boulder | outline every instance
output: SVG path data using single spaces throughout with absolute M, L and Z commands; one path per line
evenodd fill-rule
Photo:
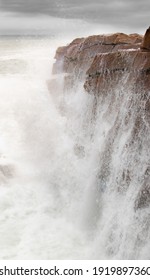
M 150 51 L 150 26 L 146 31 L 146 32 L 144 36 L 143 41 L 141 45 L 141 50 L 143 51 L 147 51 L 145 52 Z

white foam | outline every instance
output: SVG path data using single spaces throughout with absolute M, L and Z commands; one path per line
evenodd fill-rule
M 48 92 L 45 81 L 50 77 L 52 58 L 54 54 L 54 41 L 46 39 L 44 41 L 21 39 L 20 43 L 12 40 L 5 45 L 5 58 L 2 56 L 3 61 L 11 59 L 7 71 L 1 68 L 0 81 L 0 96 L 1 100 L 0 109 L 0 165 L 13 166 L 12 176 L 8 178 L 6 173 L 6 178 L 1 181 L 0 212 L 0 259 L 77 259 L 96 258 L 100 259 L 119 258 L 149 258 L 149 232 L 144 226 L 144 220 L 148 222 L 149 208 L 135 213 L 133 208 L 136 195 L 141 186 L 136 177 L 134 165 L 130 186 L 121 192 L 117 191 L 120 186 L 122 173 L 134 160 L 132 151 L 125 148 L 131 136 L 132 120 L 126 130 L 123 121 L 125 119 L 127 102 L 130 92 L 126 92 L 121 106 L 117 98 L 112 106 L 111 115 L 109 113 L 111 98 L 102 106 L 100 100 L 95 120 L 93 117 L 93 111 L 94 97 L 84 92 L 81 85 L 76 93 L 72 91 L 65 93 L 61 90 L 57 92 Z M 106 159 L 102 156 L 104 151 L 111 149 L 108 139 L 112 137 L 114 132 L 110 133 L 118 115 L 117 108 L 122 108 L 119 119 L 120 123 L 110 155 Z M 110 168 L 103 181 L 101 171 L 105 161 L 105 170 Z M 139 159 L 146 165 L 146 156 L 143 149 L 143 153 Z M 10 42 L 14 53 L 10 53 L 9 44 L 7 53 L 7 46 Z M 14 68 L 14 59 L 18 60 L 18 66 Z M 119 95 L 117 89 L 114 94 Z

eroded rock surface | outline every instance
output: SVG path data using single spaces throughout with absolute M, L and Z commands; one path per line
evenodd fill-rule
M 85 38 L 76 39 L 67 46 L 58 48 L 55 57 L 56 61 L 53 67 L 53 74 L 64 74 L 64 85 L 66 89 L 71 89 L 77 81 L 82 81 L 84 89 L 87 93 L 95 96 L 95 107 L 92 114 L 97 114 L 97 110 L 96 106 L 100 106 L 104 112 L 103 119 L 111 126 L 105 138 L 105 144 L 99 156 L 100 168 L 97 174 L 99 182 L 99 186 L 105 186 L 106 189 L 109 183 L 110 173 L 112 178 L 111 182 L 119 192 L 125 192 L 130 186 L 137 185 L 138 193 L 135 199 L 135 210 L 150 206 L 150 188 L 148 183 L 150 180 L 150 174 L 144 170 L 149 164 L 149 158 L 148 154 L 150 139 L 150 45 L 150 28 L 148 28 L 144 36 L 136 34 L 129 34 L 117 33 L 109 35 L 98 35 Z M 122 149 L 120 153 L 120 165 L 118 169 L 111 163 L 115 161 L 116 149 Z M 81 152 L 76 147 L 76 153 Z
M 146 31 L 146 33 L 145 33 L 141 47 L 142 52 L 143 51 L 147 51 L 145 52 L 150 51 L 150 26 Z
M 135 49 L 139 48 L 142 41 L 142 36 L 135 34 L 127 35 L 123 33 L 115 33 L 117 34 L 105 35 L 100 35 L 90 36 L 86 38 L 76 39 L 67 46 L 58 48 L 55 55 L 56 61 L 53 68 L 53 74 L 63 73 L 62 72 L 76 75 L 82 79 L 85 75 L 86 71 L 87 71 L 96 55 L 100 53 L 102 54 L 105 53 L 115 52 L 119 50 Z

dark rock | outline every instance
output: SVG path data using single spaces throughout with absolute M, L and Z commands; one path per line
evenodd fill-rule
M 146 31 L 146 33 L 145 33 L 141 47 L 142 52 L 143 51 L 147 51 L 145 52 L 150 51 L 150 26 Z
M 146 208 L 150 206 L 150 182 L 149 184 L 148 179 L 146 183 L 144 183 L 144 185 L 142 187 L 141 191 L 139 193 L 137 198 L 135 202 L 135 210 L 143 208 Z M 149 178 L 150 180 L 150 177 Z

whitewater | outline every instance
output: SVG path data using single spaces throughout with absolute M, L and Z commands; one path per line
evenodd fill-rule
M 148 169 L 148 151 L 143 148 L 134 160 L 132 156 L 134 151 L 124 149 L 129 140 L 132 124 L 131 122 L 125 131 L 124 124 L 125 108 L 131 92 L 126 92 L 127 97 L 122 106 L 122 130 L 117 132 L 115 143 L 112 151 L 107 140 L 108 135 L 114 137 L 111 129 L 117 116 L 116 105 L 111 109 L 112 115 L 108 112 L 110 107 L 108 102 L 101 106 L 101 100 L 97 100 L 97 113 L 93 113 L 95 97 L 85 92 L 81 81 L 67 93 L 63 89 L 63 74 L 53 78 L 52 69 L 56 48 L 60 45 L 64 45 L 63 41 L 58 41 L 53 38 L 3 37 L 0 42 L 0 177 L 0 259 L 150 259 L 150 207 L 135 210 L 135 201 L 141 187 L 141 182 L 138 181 L 138 175 Z M 135 159 L 135 167 L 139 156 L 143 170 L 134 169 L 133 173 L 137 173 L 137 181 L 135 175 L 128 180 L 128 173 L 123 173 L 124 166 L 128 168 Z M 47 84 L 49 79 L 56 79 L 60 90 L 55 89 L 49 90 Z M 124 89 L 114 89 L 121 95 L 125 94 Z M 148 135 L 141 135 L 144 140 L 148 142 Z M 123 188 L 122 192 L 118 191 L 119 185 Z M 116 99 L 116 103 L 119 108 L 121 104 Z M 135 110 L 137 105 L 139 101 L 135 99 Z M 111 168 L 108 167 L 111 162 Z

